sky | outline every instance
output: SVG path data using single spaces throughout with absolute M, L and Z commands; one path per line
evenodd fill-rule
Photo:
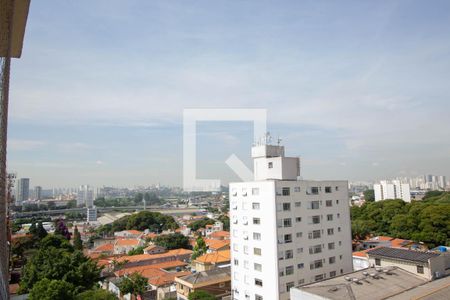
M 288 156 L 301 156 L 302 176 L 307 179 L 375 180 L 400 176 L 416 176 L 421 174 L 450 175 L 450 1 L 440 1 L 238 1 L 220 0 L 188 1 L 100 0 L 59 1 L 39 0 L 31 3 L 22 58 L 13 61 L 10 92 L 10 115 L 8 149 L 8 169 L 21 177 L 31 177 L 31 186 L 70 187 L 83 184 L 129 187 L 159 183 L 164 185 L 181 186 L 183 163 L 183 110 L 191 108 L 255 108 L 267 110 L 268 129 L 274 137 L 281 137 Z M 251 168 L 250 149 L 254 141 L 252 122 L 198 122 L 197 129 L 197 178 L 221 179 L 223 184 L 239 179 L 224 162 L 233 152 Z

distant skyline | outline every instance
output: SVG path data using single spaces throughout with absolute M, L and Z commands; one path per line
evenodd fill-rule
M 31 179 L 31 186 L 55 187 L 88 184 L 95 186 L 127 186 L 160 184 L 182 186 L 182 113 L 184 108 L 266 108 L 268 113 L 268 130 L 276 137 L 280 136 L 290 155 L 302 156 L 302 177 L 309 179 L 369 180 L 426 174 L 450 175 L 450 84 L 450 1 L 435 1 L 431 4 L 423 1 L 284 1 L 280 3 L 265 1 L 82 1 L 66 2 L 42 0 L 31 3 L 22 58 L 12 62 L 10 98 L 10 124 L 8 136 L 8 170 Z M 251 123 L 214 122 L 198 124 L 199 178 L 221 178 L 224 183 L 238 179 L 223 161 L 234 152 L 251 168 L 250 149 L 253 140 Z

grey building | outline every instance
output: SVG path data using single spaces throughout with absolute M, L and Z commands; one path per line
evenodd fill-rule
M 16 188 L 15 201 L 15 205 L 20 206 L 22 205 L 23 201 L 27 201 L 29 198 L 29 191 L 30 179 L 28 178 L 19 178 L 17 182 Z

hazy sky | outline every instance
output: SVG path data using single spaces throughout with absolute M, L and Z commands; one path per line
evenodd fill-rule
M 181 185 L 182 171 L 182 114 L 184 108 L 266 108 L 268 113 L 269 129 L 275 136 L 281 136 L 289 154 L 302 156 L 302 173 L 305 178 L 363 180 L 425 173 L 450 175 L 450 1 L 218 1 L 131 1 L 55 1 L 32 1 L 22 58 L 12 64 L 8 167 L 20 177 L 30 177 L 32 186 L 76 186 L 81 184 L 125 186 L 144 185 L 155 183 Z M 252 125 L 248 122 L 201 122 L 198 127 L 198 176 L 205 178 L 221 178 L 224 182 L 237 179 L 223 161 L 234 152 L 251 167 L 250 148 L 253 141 Z

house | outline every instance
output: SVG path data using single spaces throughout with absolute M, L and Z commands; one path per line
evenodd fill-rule
M 194 269 L 198 272 L 210 270 L 226 265 L 230 265 L 230 251 L 229 249 L 227 250 L 220 251 L 209 253 L 207 253 L 199 257 L 195 260 L 194 260 L 192 264 Z
M 149 290 L 146 294 L 152 299 L 161 300 L 176 297 L 175 277 L 185 276 L 191 274 L 191 272 L 183 270 L 187 263 L 179 261 L 169 261 L 167 262 L 150 265 L 126 268 L 117 271 L 113 274 L 119 278 L 135 273 L 138 273 L 142 276 L 148 279 Z
M 211 270 L 194 273 L 190 275 L 175 278 L 177 295 L 177 300 L 187 300 L 190 293 L 194 292 L 198 290 L 202 290 L 215 295 L 217 299 L 224 299 L 229 298 L 231 291 L 231 270 L 229 266 L 225 268 L 219 268 Z
M 144 248 L 144 254 L 156 254 L 163 253 L 167 252 L 166 248 L 162 247 L 163 246 L 153 245 L 149 245 L 148 247 Z
M 139 239 L 134 239 L 120 238 L 118 239 L 117 239 L 114 245 L 114 254 L 126 254 L 130 251 L 138 247 L 143 246 L 143 241 Z
M 396 248 L 380 247 L 369 250 L 368 253 L 370 266 L 380 268 L 394 266 L 401 268 L 407 271 L 429 280 L 433 280 L 450 274 L 450 256 L 448 253 L 426 252 L 406 249 Z
M 410 240 L 395 238 L 387 236 L 375 236 L 377 237 L 372 237 L 365 240 L 360 243 L 360 247 L 365 250 L 374 248 L 379 247 L 384 247 L 403 248 L 407 248 L 405 249 L 411 248 L 416 246 L 414 242 Z
M 213 252 L 225 250 L 229 250 L 230 248 L 230 240 L 220 240 L 208 239 L 204 239 L 205 242 L 208 247 L 208 253 Z
M 105 243 L 97 247 L 90 251 L 90 254 L 110 255 L 112 255 L 114 252 L 114 244 Z
M 142 236 L 143 234 L 143 232 L 136 230 L 125 230 L 123 231 L 115 232 L 114 235 L 117 238 L 138 238 Z
M 129 256 L 123 256 L 115 259 L 117 263 L 122 263 L 124 268 L 149 265 L 170 261 L 179 260 L 185 262 L 189 262 L 193 252 L 194 251 L 185 249 L 173 249 L 168 251 L 164 253 L 154 254 L 144 254 Z M 114 261 L 112 260 L 109 262 L 111 263 Z
M 215 232 L 219 231 L 223 231 L 223 223 L 219 221 L 217 221 L 213 224 L 209 224 L 205 226 L 205 235 L 208 236 Z
M 223 231 L 223 230 L 221 231 L 216 231 L 212 233 L 208 236 L 209 239 L 224 240 L 229 240 L 230 238 L 230 233 L 227 231 Z

